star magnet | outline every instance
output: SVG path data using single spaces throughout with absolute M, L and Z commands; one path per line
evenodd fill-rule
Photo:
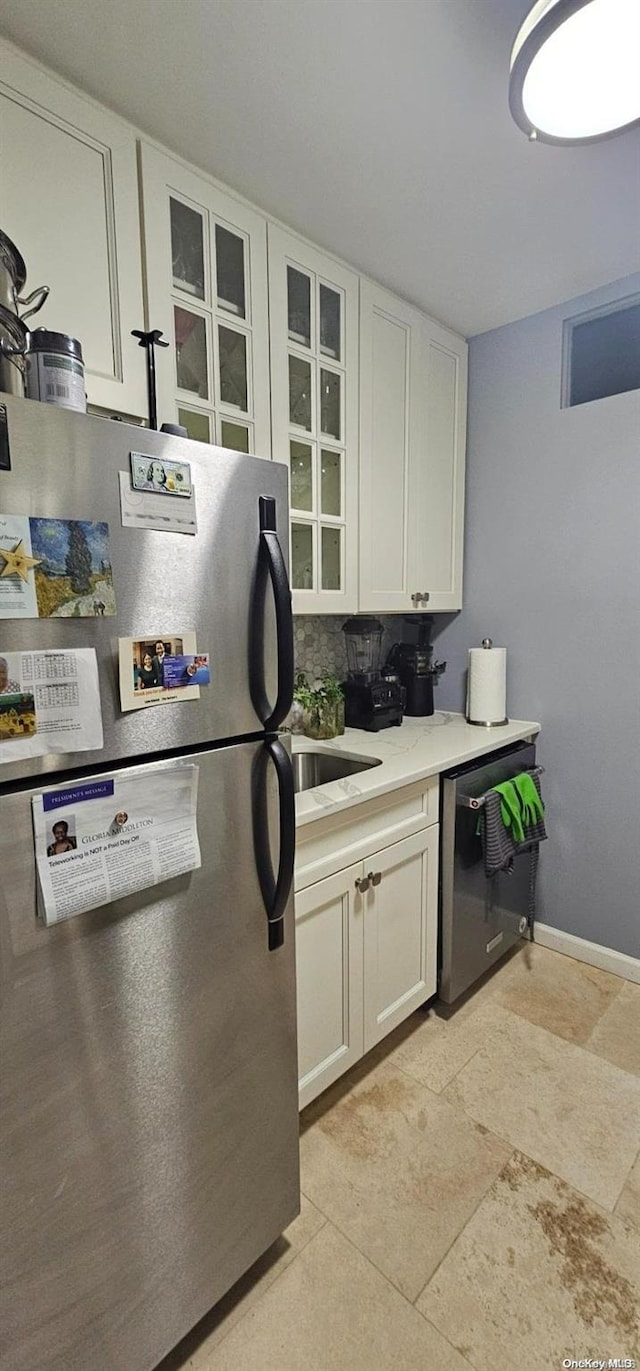
M 27 554 L 22 538 L 13 550 L 0 548 L 0 559 L 5 562 L 0 573 L 0 577 L 15 575 L 27 584 L 29 571 L 41 563 L 41 559 L 35 559 Z

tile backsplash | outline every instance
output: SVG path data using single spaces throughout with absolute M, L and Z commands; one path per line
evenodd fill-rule
M 340 681 L 346 676 L 347 666 L 345 639 L 342 631 L 343 617 L 324 615 L 295 615 L 294 620 L 294 647 L 296 672 L 305 672 L 312 684 L 328 672 L 333 673 Z M 394 642 L 403 636 L 404 623 L 401 616 L 379 616 L 386 630 L 383 641 L 383 661 Z

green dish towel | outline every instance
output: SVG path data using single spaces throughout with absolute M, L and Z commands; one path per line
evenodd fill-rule
M 530 773 L 524 771 L 511 780 L 496 784 L 492 789 L 500 795 L 500 811 L 502 822 L 505 828 L 511 830 L 511 835 L 515 844 L 523 844 L 526 840 L 525 830 L 544 820 L 545 809 L 538 790 Z M 479 819 L 476 832 L 481 830 L 481 824 Z
M 533 778 L 529 772 L 523 772 L 514 778 L 513 784 L 520 799 L 524 828 L 530 827 L 544 820 L 545 814 L 545 807 Z

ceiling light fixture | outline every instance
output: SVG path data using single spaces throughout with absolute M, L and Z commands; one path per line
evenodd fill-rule
M 537 0 L 519 31 L 511 53 L 509 103 L 515 121 L 532 140 L 563 144 L 589 143 L 620 133 L 640 123 L 640 0 Z

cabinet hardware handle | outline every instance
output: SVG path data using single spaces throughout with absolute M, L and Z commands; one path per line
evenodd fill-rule
M 370 882 L 370 878 L 368 875 L 367 877 L 356 879 L 355 884 L 356 889 L 361 893 L 365 893 L 369 888 Z
M 422 592 L 421 596 L 421 600 L 424 602 L 428 602 L 430 597 L 430 596 L 429 592 Z
M 377 886 L 380 884 L 382 877 L 382 873 L 380 872 L 373 873 L 372 871 L 367 874 L 367 881 L 371 883 L 373 886 Z
M 411 595 L 411 600 L 414 605 L 419 604 L 422 598 L 421 593 L 417 592 Z

